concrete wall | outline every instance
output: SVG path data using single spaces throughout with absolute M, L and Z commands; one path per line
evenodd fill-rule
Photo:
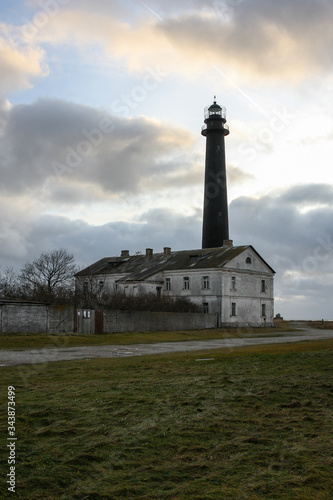
M 74 308 L 71 306 L 48 306 L 48 333 L 69 333 L 73 332 L 74 324 Z
M 4 333 L 9 332 L 35 333 L 47 332 L 48 314 L 47 305 L 41 304 L 4 304 L 0 306 L 1 313 L 0 331 Z
M 44 304 L 14 303 L 10 304 L 4 304 L 0 305 L 0 332 L 7 333 L 7 332 L 28 333 L 52 333 L 63 332 L 68 333 L 73 332 L 74 321 L 74 309 L 70 306 L 52 306 Z
M 187 330 L 216 328 L 218 319 L 216 315 L 211 314 L 191 313 L 146 312 L 135 311 L 104 311 L 104 333 L 126 332 L 137 331 L 168 331 Z
M 55 306 L 40 304 L 15 303 L 0 305 L 0 332 L 51 333 L 63 332 L 70 333 L 75 331 L 85 334 L 95 334 L 96 331 L 106 333 L 144 331 L 170 331 L 214 328 L 218 327 L 218 316 L 213 314 L 189 313 L 173 313 L 130 311 L 113 311 L 75 310 L 70 306 Z

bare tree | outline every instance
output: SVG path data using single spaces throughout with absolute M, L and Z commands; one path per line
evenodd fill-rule
M 8 267 L 2 272 L 0 268 L 0 294 L 4 296 L 10 297 L 14 297 L 19 294 L 19 290 L 18 277 L 13 268 L 14 267 Z
M 31 263 L 26 263 L 24 267 L 21 269 L 20 280 L 22 287 L 26 295 L 30 295 L 33 298 L 53 300 L 58 295 L 64 296 L 64 291 L 73 289 L 73 276 L 77 270 L 74 257 L 64 249 L 60 249 L 43 253 Z

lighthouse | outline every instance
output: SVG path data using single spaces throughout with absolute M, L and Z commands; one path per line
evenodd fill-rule
M 228 208 L 227 197 L 226 165 L 225 156 L 225 142 L 224 137 L 229 134 L 229 128 L 226 124 L 226 110 L 217 103 L 215 97 L 212 105 L 205 109 L 204 122 L 201 133 L 206 139 L 205 179 L 204 196 L 203 224 L 202 241 L 202 248 L 214 248 L 223 246 L 223 242 L 229 240 Z

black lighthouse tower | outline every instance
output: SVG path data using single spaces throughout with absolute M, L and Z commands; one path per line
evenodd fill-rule
M 228 208 L 227 197 L 226 167 L 225 154 L 225 142 L 224 137 L 229 134 L 229 129 L 226 123 L 226 110 L 217 104 L 214 98 L 214 103 L 205 110 L 205 124 L 202 128 L 202 135 L 206 137 L 205 185 L 204 196 L 203 226 L 202 241 L 202 248 L 213 248 L 223 246 L 223 242 L 229 239 Z

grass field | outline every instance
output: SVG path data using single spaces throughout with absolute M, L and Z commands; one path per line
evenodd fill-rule
M 22 378 L 22 367 L 1 368 L 1 432 L 3 437 L 1 449 L 2 468 L 0 498 L 12 498 L 14 494 L 7 494 L 5 476 L 8 472 L 6 443 L 7 429 L 6 395 L 8 385 L 16 386 L 17 486 L 16 498 L 25 499 L 172 499 L 176 500 L 241 499 L 291 499 L 308 500 L 333 498 L 332 391 L 333 343 L 324 341 L 201 352 L 129 358 L 50 363 L 30 375 L 28 386 Z
M 259 328 L 232 328 L 167 332 L 140 332 L 122 333 L 102 334 L 104 335 L 64 334 L 60 333 L 56 334 L 18 333 L 1 333 L 0 338 L 0 349 L 34 349 L 43 348 L 74 347 L 92 345 L 123 345 L 165 342 L 173 342 L 191 340 L 204 340 L 220 338 L 245 337 L 252 336 L 264 336 L 276 335 L 280 332 L 294 332 L 298 330 L 291 327 L 289 322 L 281 321 L 275 327 Z

